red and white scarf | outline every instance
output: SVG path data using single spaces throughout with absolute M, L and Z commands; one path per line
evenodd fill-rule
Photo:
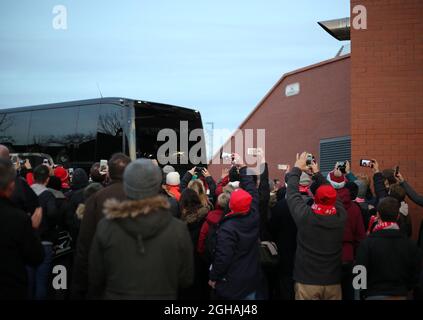
M 398 230 L 399 228 L 398 224 L 395 222 L 388 222 L 378 221 L 377 225 L 374 227 L 373 232 L 375 232 L 381 230 L 390 229 L 394 229 Z
M 313 212 L 318 215 L 323 215 L 327 216 L 334 215 L 337 213 L 335 206 L 330 206 L 318 204 L 314 203 L 311 208 L 312 208 Z
M 368 234 L 378 231 L 388 229 L 399 229 L 399 225 L 395 222 L 386 222 L 382 221 L 375 216 L 372 216 L 369 222 L 369 227 L 367 233 Z

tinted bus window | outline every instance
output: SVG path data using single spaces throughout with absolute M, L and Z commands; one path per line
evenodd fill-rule
M 117 105 L 100 104 L 98 123 L 97 128 L 97 152 L 96 157 L 98 161 L 102 159 L 109 159 L 111 155 L 117 152 L 123 152 L 124 127 L 123 124 L 123 108 Z
M 97 126 L 99 114 L 99 105 L 85 105 L 79 107 L 79 112 L 78 116 L 77 129 L 78 142 L 75 146 L 75 162 L 88 162 L 92 163 L 96 162 L 96 144 Z
M 78 109 L 74 107 L 62 108 L 32 111 L 31 116 L 29 135 L 30 152 L 41 152 L 51 155 L 56 164 L 66 164 L 71 161 L 73 161 L 73 146 L 77 140 L 76 133 L 76 128 Z
M 16 113 L 6 113 L 0 114 L 0 143 L 8 146 L 11 152 L 25 152 L 27 147 L 28 141 L 28 129 L 29 125 L 30 113 L 28 112 L 18 112 Z

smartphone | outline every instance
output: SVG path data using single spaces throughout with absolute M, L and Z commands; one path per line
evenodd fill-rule
M 395 177 L 397 177 L 399 173 L 399 166 L 397 165 L 395 169 Z
M 360 166 L 363 167 L 369 167 L 369 168 L 373 167 L 373 161 L 371 160 L 365 159 L 361 159 L 360 162 Z
M 107 173 L 108 161 L 106 160 L 100 160 L 100 166 L 99 170 L 101 174 L 103 174 Z

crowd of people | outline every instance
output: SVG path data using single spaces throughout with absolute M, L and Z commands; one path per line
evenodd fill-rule
M 12 163 L 7 147 L 0 145 L 0 281 L 0 299 L 172 299 L 191 300 L 202 299 L 246 300 L 267 299 L 298 300 L 421 299 L 423 284 L 422 243 L 411 240 L 412 225 L 407 201 L 423 207 L 423 195 L 417 194 L 400 173 L 390 169 L 381 171 L 375 159 L 367 174 L 354 175 L 347 160 L 343 165 L 338 162 L 327 176 L 320 174 L 318 163 L 305 152 L 296 156 L 294 167 L 285 173 L 284 179 L 270 179 L 267 164 L 262 158 L 260 175 L 245 166 L 239 156 L 234 154 L 230 165 L 222 170 L 222 175 L 216 180 L 205 167 L 195 167 L 181 175 L 170 164 L 161 168 L 156 161 L 148 159 L 131 160 L 125 154 L 117 153 L 110 158 L 106 172 L 95 162 L 89 172 L 76 168 L 71 174 L 64 166 L 51 166 L 47 162 L 33 168 L 29 163 Z M 66 289 L 52 287 L 53 267 L 59 264 L 66 267 Z M 356 266 L 364 267 L 366 275 L 355 287 Z

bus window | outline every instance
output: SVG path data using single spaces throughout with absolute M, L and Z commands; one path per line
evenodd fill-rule
M 73 160 L 73 147 L 77 139 L 76 134 L 77 110 L 74 106 L 69 108 L 62 108 L 42 110 L 32 111 L 29 133 L 30 140 L 29 143 L 29 152 L 37 152 L 49 154 L 57 164 L 67 164 Z
M 0 114 L 0 143 L 5 145 L 9 147 L 11 152 L 27 152 L 28 136 L 29 116 L 30 116 L 29 112 L 18 112 L 16 113 L 4 113 Z
M 75 161 L 79 164 L 86 162 L 86 165 L 89 166 L 96 161 L 96 145 L 97 125 L 99 113 L 99 105 L 84 105 L 79 107 L 79 110 L 77 126 L 77 134 L 78 140 L 75 146 Z
M 99 113 L 97 129 L 97 153 L 96 157 L 98 161 L 102 159 L 109 159 L 111 155 L 117 152 L 123 152 L 124 127 L 123 124 L 123 111 L 121 106 L 109 104 L 101 104 Z

